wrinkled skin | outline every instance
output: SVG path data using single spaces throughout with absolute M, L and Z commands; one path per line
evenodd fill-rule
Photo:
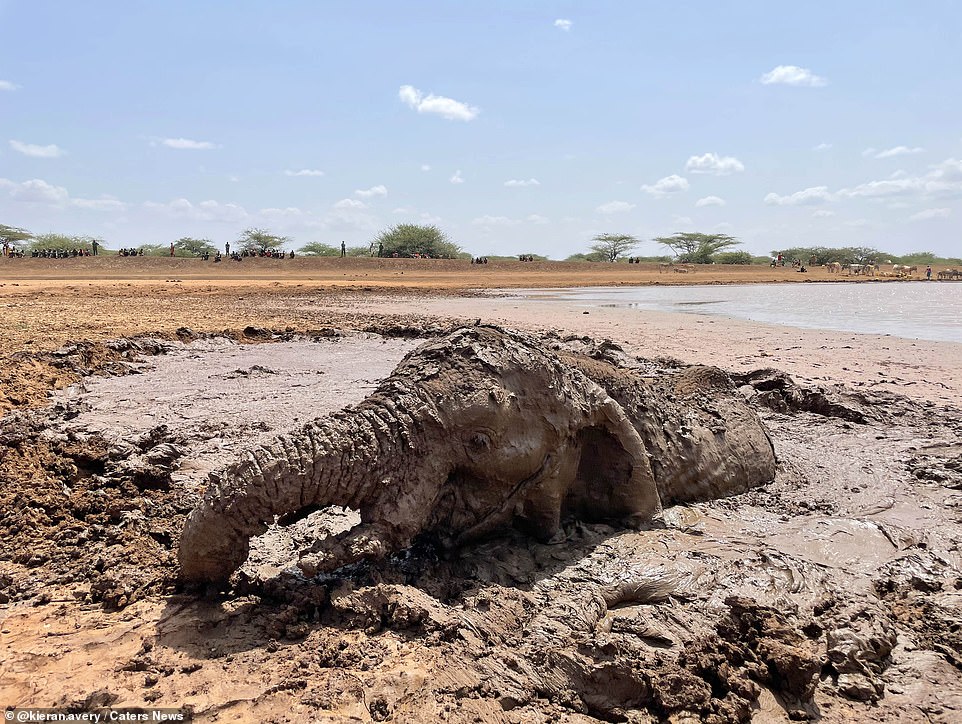
M 411 351 L 374 393 L 357 406 L 311 422 L 299 430 L 251 452 L 213 478 L 203 501 L 190 515 L 182 535 L 179 554 L 185 581 L 222 583 L 247 559 L 250 538 L 263 533 L 275 517 L 336 505 L 360 510 L 361 523 L 346 533 L 320 541 L 302 556 L 300 566 L 309 576 L 367 558 L 380 558 L 410 545 L 418 534 L 430 533 L 449 546 L 462 544 L 503 526 L 515 524 L 543 540 L 556 536 L 564 515 L 638 526 L 660 513 L 662 497 L 673 500 L 737 491 L 770 481 L 774 474 L 774 453 L 762 426 L 740 399 L 723 373 L 716 371 L 725 384 L 696 385 L 700 391 L 724 397 L 736 424 L 729 430 L 717 410 L 687 404 L 612 365 L 583 358 L 558 357 L 532 337 L 491 327 L 478 326 L 460 329 Z M 677 456 L 677 460 L 652 465 L 651 453 Z M 613 395 L 591 378 L 612 385 Z M 739 459 L 759 460 L 741 466 Z M 658 482 L 653 466 L 663 473 Z M 707 413 L 710 427 L 701 424 Z

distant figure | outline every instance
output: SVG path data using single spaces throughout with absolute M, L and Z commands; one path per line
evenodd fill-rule
M 99 243 L 95 238 L 91 243 L 92 250 L 92 254 L 93 256 L 97 256 L 98 255 L 99 247 Z
M 229 256 L 230 254 L 230 245 L 229 241 L 225 243 L 225 256 Z
M 289 258 L 293 259 L 295 257 L 295 253 L 292 249 L 289 253 Z
M 778 265 L 784 267 L 784 258 L 783 256 L 780 252 L 777 256 L 777 261 Z
M 219 250 L 218 250 L 215 255 L 214 259 L 214 263 L 218 263 L 221 262 L 222 258 Z
M 170 255 L 172 258 L 175 254 L 175 246 L 173 242 L 171 242 L 170 247 Z
M 932 274 L 932 269 L 930 265 L 926 267 L 926 278 L 927 280 L 931 280 Z
M 775 268 L 777 264 L 777 259 L 776 257 L 772 257 L 770 266 L 772 267 L 770 268 Z
M 378 245 L 377 253 L 377 257 L 380 258 L 383 256 L 383 243 L 379 242 Z
M 342 241 L 341 244 L 341 254 L 340 254 L 342 258 L 346 257 L 346 245 L 344 241 Z

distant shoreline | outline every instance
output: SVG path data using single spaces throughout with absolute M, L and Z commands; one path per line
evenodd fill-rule
M 219 285 L 298 284 L 320 287 L 358 287 L 471 293 L 475 290 L 506 288 L 559 288 L 609 286 L 692 285 L 829 282 L 864 283 L 920 281 L 921 275 L 909 280 L 883 276 L 865 277 L 830 273 L 826 267 L 811 267 L 805 274 L 789 267 L 774 268 L 760 265 L 696 265 L 680 272 L 684 267 L 663 267 L 658 264 L 642 264 L 542 261 L 531 262 L 497 261 L 475 266 L 466 260 L 447 260 L 353 257 L 296 257 L 292 259 L 247 258 L 240 262 L 224 261 L 219 263 L 184 257 L 124 257 L 108 255 L 66 259 L 0 259 L 0 294 L 12 285 L 42 282 L 45 287 L 65 286 L 81 282 L 101 285 L 166 283 L 173 279 L 186 285 L 198 283 Z M 891 273 L 887 264 L 880 272 Z M 933 267 L 933 275 L 942 269 Z

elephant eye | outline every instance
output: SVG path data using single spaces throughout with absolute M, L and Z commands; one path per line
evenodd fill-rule
M 490 437 L 486 433 L 478 431 L 471 435 L 468 441 L 471 446 L 477 449 L 486 449 L 490 447 L 491 443 Z

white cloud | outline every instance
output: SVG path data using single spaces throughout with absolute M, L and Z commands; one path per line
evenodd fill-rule
M 213 200 L 207 200 L 195 204 L 184 198 L 178 198 L 166 203 L 146 202 L 142 205 L 147 210 L 168 215 L 177 218 L 185 218 L 198 221 L 207 221 L 236 223 L 248 219 L 250 216 L 244 207 L 231 203 L 223 203 Z
M 299 219 L 305 216 L 305 212 L 296 207 L 290 207 L 280 208 L 272 207 L 268 208 L 260 209 L 258 213 L 264 217 L 277 222 L 281 222 L 290 220 Z
M 958 160 L 954 159 L 948 159 L 933 167 L 929 175 L 936 179 L 948 181 L 958 181 L 962 180 L 962 160 Z
M 550 223 L 548 218 L 538 214 L 532 214 L 526 217 L 526 221 L 531 223 L 540 225 Z
M 429 113 L 439 115 L 449 120 L 472 121 L 481 111 L 477 108 L 447 97 L 430 94 L 426 96 L 419 90 L 410 85 L 402 85 L 399 90 L 399 97 L 401 101 L 419 113 Z
M 96 199 L 87 199 L 79 198 L 70 200 L 71 205 L 79 208 L 98 211 L 120 212 L 126 210 L 128 205 L 112 196 L 104 196 Z
M 507 226 L 514 225 L 518 223 L 516 220 L 503 216 L 496 216 L 486 215 L 472 219 L 471 223 L 475 225 L 488 226 Z
M 832 148 L 832 144 L 823 142 L 813 147 L 813 151 L 823 151 L 828 150 Z
M 199 141 L 183 138 L 167 138 L 161 140 L 161 144 L 170 148 L 182 150 L 207 150 L 219 148 L 219 145 L 206 141 Z
M 421 167 L 421 171 L 426 172 L 430 171 L 432 167 L 428 164 L 422 164 Z
M 721 206 L 725 206 L 726 204 L 725 200 L 717 196 L 711 195 L 696 200 L 695 207 Z
M 641 186 L 641 190 L 657 197 L 663 197 L 672 194 L 687 191 L 689 187 L 689 182 L 685 178 L 674 174 L 658 180 L 654 185 L 645 185 Z
M 527 180 L 519 179 L 511 179 L 504 182 L 504 186 L 509 187 L 524 187 L 539 186 L 540 182 L 536 178 L 531 178 Z
M 427 224 L 432 224 L 436 225 L 442 223 L 443 218 L 432 214 L 428 212 L 423 212 L 418 216 L 422 223 Z
M 359 189 L 354 191 L 355 195 L 364 198 L 369 198 L 379 196 L 387 196 L 388 191 L 385 185 L 377 185 L 366 189 Z
M 301 169 L 299 170 L 287 170 L 284 172 L 286 176 L 295 177 L 320 177 L 325 175 L 325 171 L 314 169 Z
M 914 221 L 929 220 L 933 219 L 946 218 L 951 215 L 951 209 L 947 208 L 929 208 L 914 214 L 909 217 L 909 220 Z
M 345 198 L 338 201 L 333 204 L 333 209 L 346 210 L 357 210 L 367 208 L 367 205 L 361 201 L 349 198 Z
M 0 80 L 0 91 L 14 91 L 20 88 L 20 86 L 10 81 L 4 80 Z
M 889 149 L 879 151 L 873 148 L 867 148 L 862 153 L 863 156 L 878 159 L 883 159 L 912 154 L 924 152 L 924 149 L 920 147 L 909 147 L 900 145 Z
M 560 18 L 554 21 L 553 26 L 565 32 L 569 32 L 574 24 L 570 19 Z
M 449 178 L 450 183 L 455 184 L 460 184 L 464 183 L 464 179 L 462 178 L 460 168 Z
M 32 179 L 21 183 L 5 181 L 4 186 L 8 188 L 10 197 L 21 202 L 57 206 L 66 206 L 69 201 L 69 194 L 66 188 L 52 185 L 41 179 Z
M 629 211 L 635 207 L 635 204 L 629 203 L 628 202 L 615 200 L 599 205 L 595 210 L 599 213 L 608 215 L 611 214 L 625 212 Z
M 410 214 L 414 213 L 414 209 L 407 207 L 397 207 L 392 209 L 392 213 L 399 214 Z
M 33 179 L 19 183 L 0 178 L 0 190 L 5 190 L 11 199 L 19 202 L 46 206 L 63 209 L 72 208 L 87 210 L 109 212 L 118 212 L 123 211 L 129 206 L 114 197 L 105 195 L 95 199 L 77 198 L 71 198 L 66 188 L 51 184 L 41 179 Z
M 763 202 L 768 205 L 786 206 L 803 205 L 814 205 L 828 202 L 832 200 L 832 195 L 826 186 L 819 186 L 805 189 L 786 196 L 782 196 L 773 192 L 766 195 Z
M 710 152 L 700 156 L 691 156 L 686 163 L 685 170 L 694 173 L 700 173 L 718 175 L 728 175 L 732 173 L 744 171 L 744 165 L 736 157 L 722 157 L 715 153 Z
M 673 221 L 677 226 L 682 227 L 690 227 L 694 224 L 693 220 L 689 217 L 685 216 L 681 216 L 675 215 L 673 217 Z
M 31 157 L 40 158 L 57 158 L 63 156 L 65 151 L 54 144 L 46 145 L 42 146 L 33 144 L 23 143 L 17 140 L 10 140 L 9 144 L 12 149 L 20 153 Z
M 843 189 L 838 192 L 839 196 L 849 198 L 865 198 L 874 199 L 890 197 L 903 197 L 938 198 L 962 196 L 962 161 L 951 158 L 932 166 L 928 172 L 919 176 L 899 176 L 877 181 L 870 181 L 851 188 Z
M 783 84 L 795 86 L 820 87 L 827 84 L 827 80 L 813 73 L 808 69 L 792 65 L 779 65 L 769 72 L 762 75 L 760 79 L 762 84 Z
M 813 212 L 813 217 L 820 218 L 826 218 L 835 216 L 835 212 L 825 209 L 820 209 Z

